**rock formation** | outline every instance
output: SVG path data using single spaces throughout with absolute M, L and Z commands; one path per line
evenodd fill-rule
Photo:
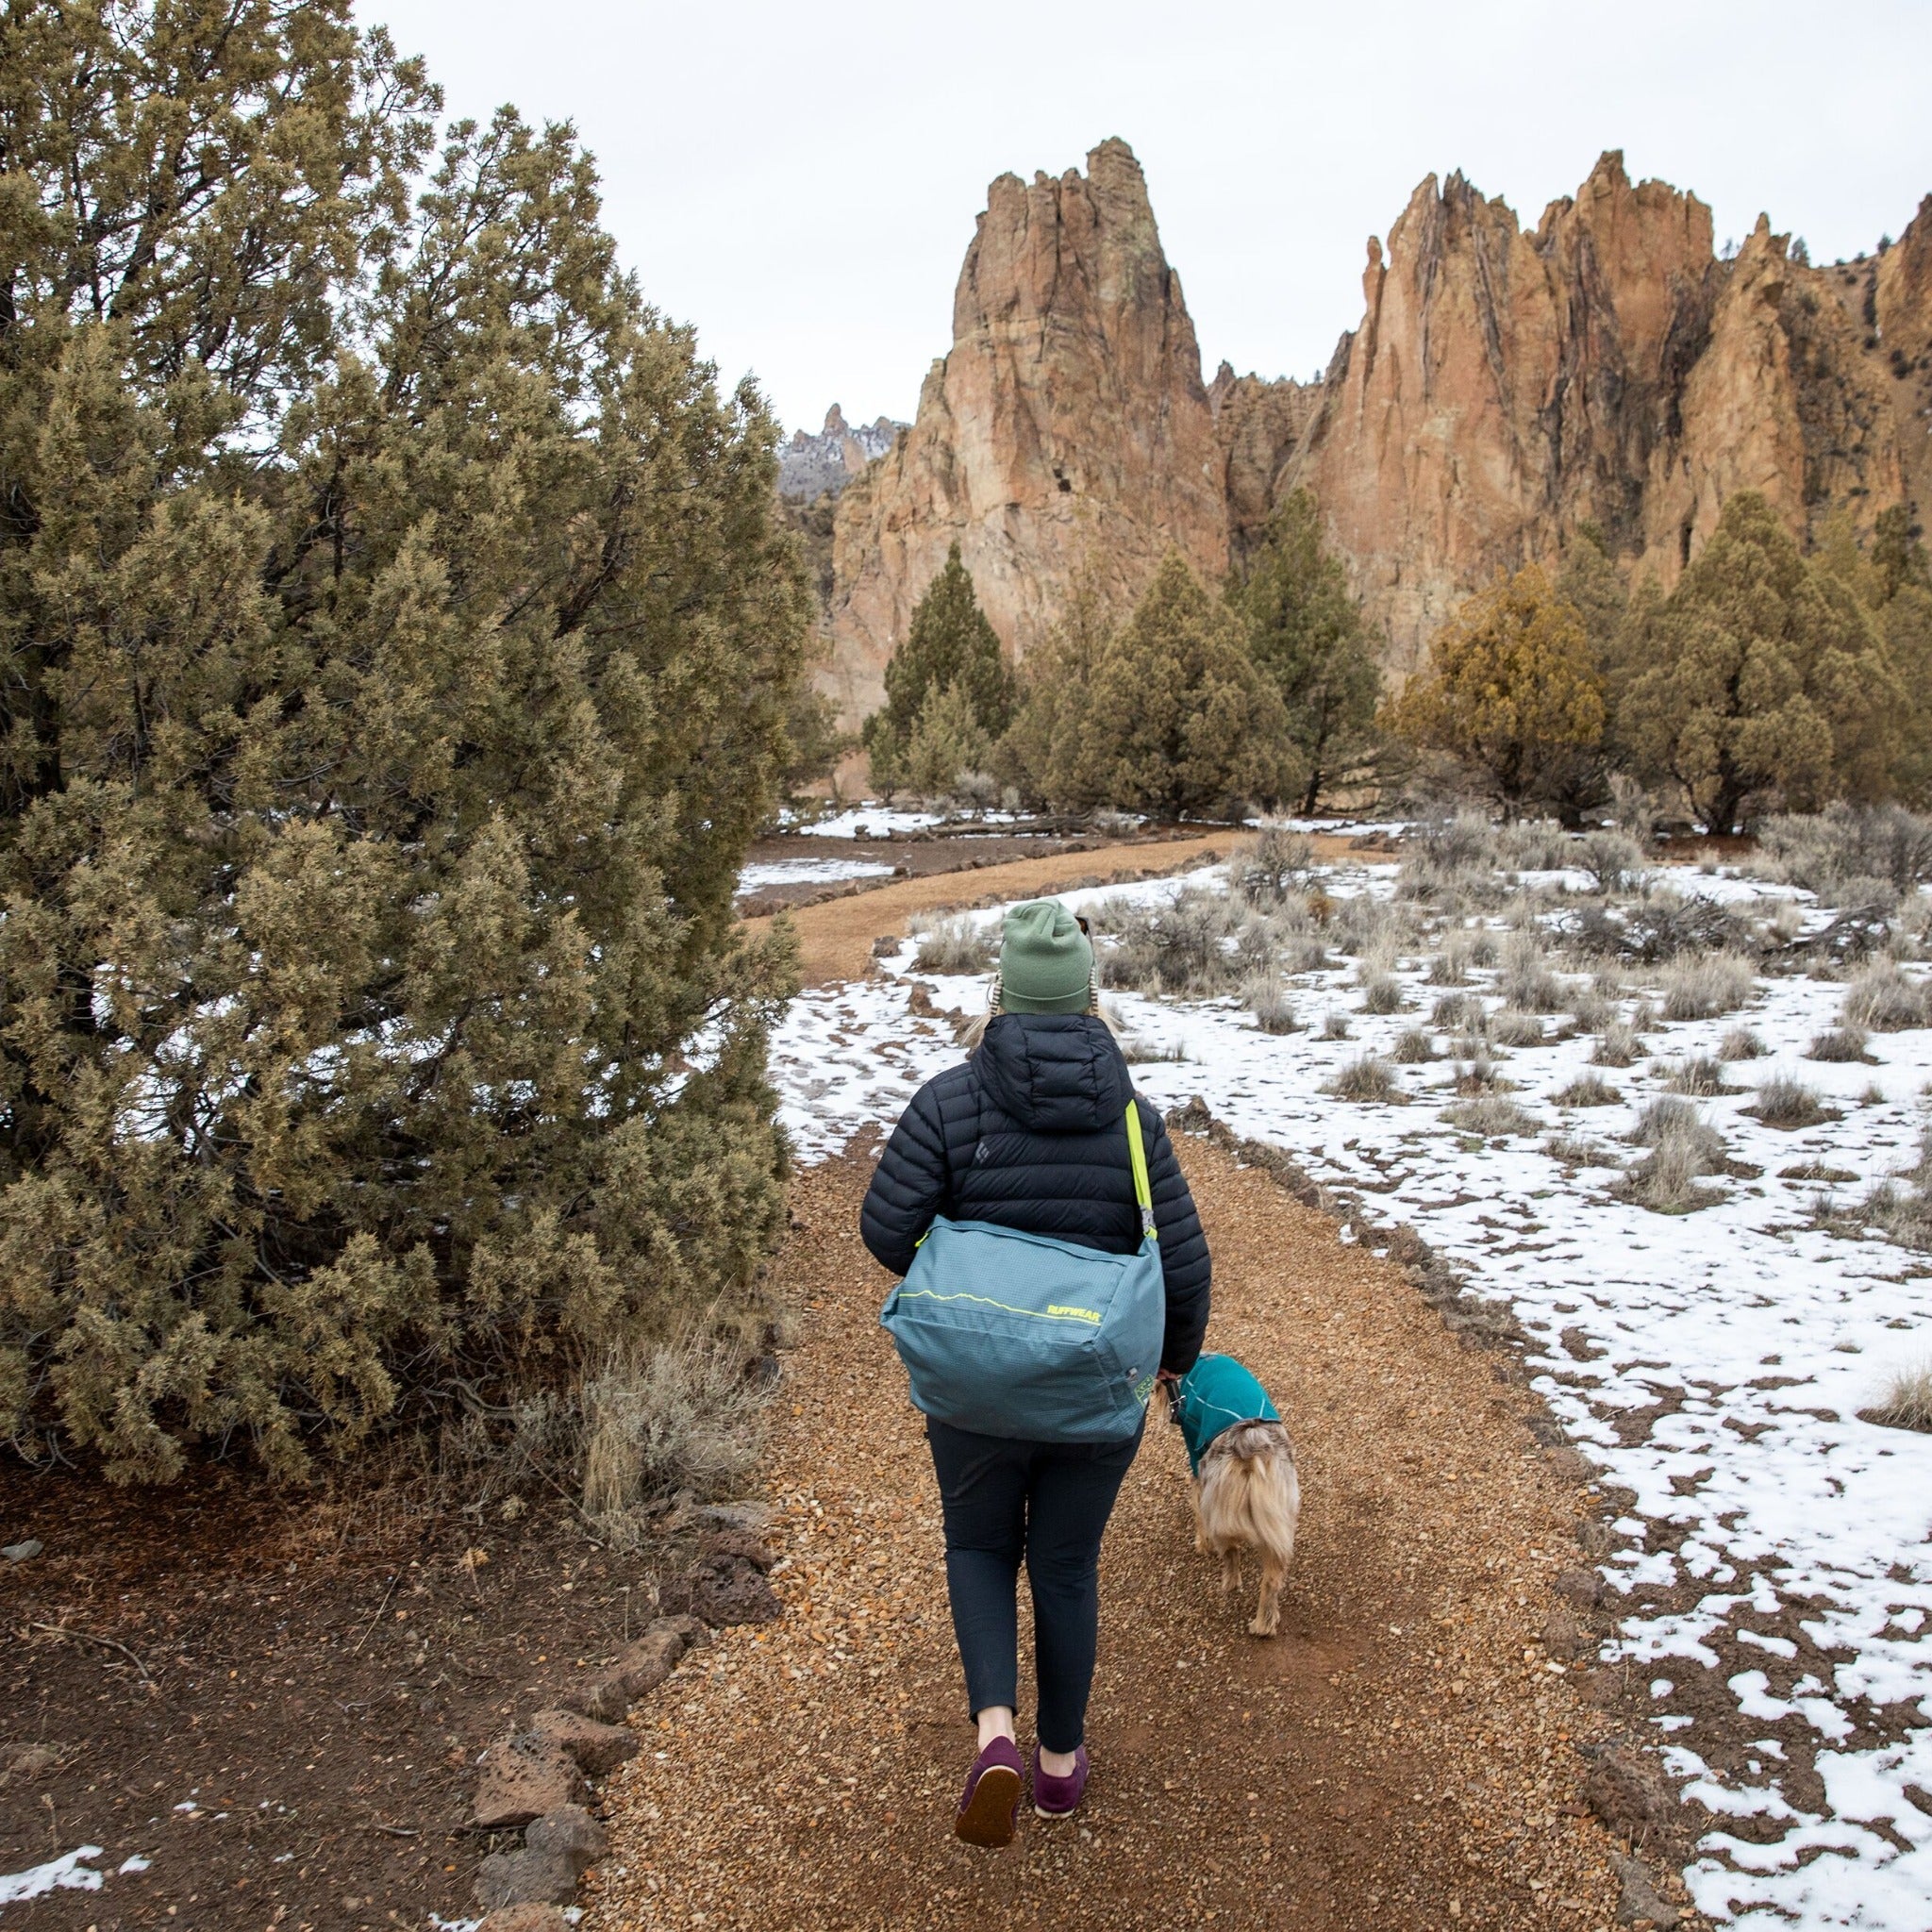
M 1363 324 L 1340 345 L 1316 421 L 1275 481 L 1310 485 L 1374 619 L 1387 628 L 1391 670 L 1406 672 L 1454 603 L 1500 569 L 1556 555 L 1580 522 L 1593 522 L 1614 554 L 1669 586 L 1715 525 L 1724 497 L 1739 489 L 1761 489 L 1801 535 L 1816 513 L 1849 503 L 1862 525 L 1905 491 L 1896 422 L 1871 358 L 1828 287 L 1828 273 L 1795 266 L 1763 220 L 1733 262 L 1716 258 L 1706 205 L 1657 181 L 1633 185 L 1615 153 L 1605 155 L 1575 198 L 1555 202 L 1529 234 L 1501 200 L 1486 200 L 1458 175 L 1423 183 L 1390 233 L 1387 261 L 1372 239 Z
M 958 288 L 953 350 L 927 375 L 914 427 L 844 493 L 835 522 L 832 680 L 849 723 L 877 704 L 881 669 L 916 600 L 956 538 L 1001 637 L 1023 657 L 1081 571 L 1113 603 L 1131 598 L 1171 543 L 1211 578 L 1249 546 L 1286 490 L 1309 486 L 1400 676 L 1456 602 L 1503 569 L 1557 557 L 1579 525 L 1590 522 L 1626 568 L 1673 584 L 1735 490 L 1762 490 L 1801 538 L 1841 506 L 1863 530 L 1891 503 L 1932 503 L 1932 195 L 1899 242 L 1875 258 L 1823 269 L 1796 260 L 1765 219 L 1731 260 L 1713 252 L 1710 209 L 1661 181 L 1630 182 L 1620 153 L 1606 153 L 1575 197 L 1553 202 L 1533 232 L 1457 175 L 1423 182 L 1387 237 L 1368 242 L 1364 314 L 1317 384 L 1237 377 L 1226 365 L 1203 388 L 1193 328 L 1162 252 L 1141 170 L 1124 144 L 1108 141 L 1089 157 L 1089 175 L 994 181 Z
M 800 427 L 788 443 L 779 445 L 779 495 L 789 501 L 809 503 L 826 495 L 836 496 L 873 461 L 891 448 L 898 433 L 908 426 L 883 416 L 855 429 L 847 425 L 836 401 L 827 412 L 821 434 L 811 435 Z
M 1008 644 L 1022 655 L 1051 623 L 1068 581 L 1089 569 L 1102 596 L 1124 603 L 1174 544 L 1207 576 L 1219 577 L 1229 558 L 1224 464 L 1178 278 L 1165 260 L 1141 167 L 1124 142 L 1108 140 L 1088 156 L 1088 173 L 994 180 L 956 289 L 952 350 L 927 373 L 913 428 L 841 498 L 834 535 L 833 688 L 849 723 L 879 703 L 883 666 L 921 594 L 957 540 L 984 608 Z

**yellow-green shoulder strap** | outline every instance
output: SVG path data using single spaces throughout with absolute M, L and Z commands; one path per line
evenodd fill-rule
M 1149 1176 L 1137 1100 L 1130 1100 L 1125 1112 L 1125 1123 L 1137 1201 L 1141 1209 L 1143 1238 L 1158 1239 L 1158 1231 L 1154 1217 Z

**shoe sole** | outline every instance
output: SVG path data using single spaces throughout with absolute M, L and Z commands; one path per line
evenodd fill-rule
M 1010 1767 L 995 1765 L 981 1774 L 971 1798 L 956 1816 L 956 1835 L 967 1843 L 985 1848 L 1002 1848 L 1010 1843 L 1014 1835 L 1014 1821 L 1022 1788 L 1021 1774 Z
M 1079 1804 L 1063 1809 L 1052 1810 L 1044 1808 L 1037 1805 L 1033 1807 L 1034 1814 L 1042 1820 L 1055 1821 L 1068 1819 L 1075 1816 L 1079 1808 Z

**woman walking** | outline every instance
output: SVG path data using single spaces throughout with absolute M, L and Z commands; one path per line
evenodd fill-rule
M 1209 1310 L 1210 1261 L 1197 1214 L 1157 1109 L 1133 1096 L 1128 1068 L 1098 1008 L 1091 944 L 1081 924 L 1058 901 L 1037 901 L 1009 910 L 984 1033 L 965 1063 L 931 1079 L 907 1108 L 883 1153 L 861 1211 L 861 1238 L 879 1263 L 904 1276 L 934 1224 L 1053 1238 L 1031 1248 L 1059 1252 L 1076 1276 L 1080 1253 L 1148 1257 L 1160 1375 L 1184 1375 L 1199 1354 Z M 953 1389 L 932 1389 L 945 1363 L 913 1375 L 942 1499 L 949 1599 L 979 1746 L 955 1821 L 959 1837 L 977 1845 L 1009 1843 L 1024 1781 L 1016 1737 L 1018 1570 L 1025 1562 L 1033 1604 L 1039 1703 L 1032 1800 L 1041 1817 L 1067 1817 L 1079 1807 L 1089 1773 L 1084 1724 L 1097 1645 L 1099 1545 L 1122 1481 L 1139 1446 L 1154 1363 L 1121 1363 L 1134 1395 L 1117 1406 L 1124 1431 L 1094 1440 L 1109 1419 L 1074 1428 L 1024 1374 L 974 1394 L 977 1338 L 971 1337 Z M 1058 1345 L 1058 1330 L 1073 1331 L 1069 1350 L 1101 1335 L 1101 1293 L 1063 1291 L 1038 1309 L 1013 1306 L 1023 1291 L 992 1283 L 994 1294 L 928 1293 L 929 1303 L 976 1303 L 1005 1311 L 1035 1353 Z M 1037 1257 L 1015 1250 L 1018 1269 Z

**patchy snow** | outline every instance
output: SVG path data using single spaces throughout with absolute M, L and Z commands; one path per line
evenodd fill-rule
M 1427 1019 L 1426 955 L 1407 953 L 1397 969 L 1407 1010 L 1380 1017 L 1362 1012 L 1351 959 L 1284 983 L 1307 1031 L 1267 1036 L 1237 1001 L 1110 996 L 1142 1051 L 1136 1084 L 1164 1108 L 1199 1095 L 1238 1134 L 1282 1145 L 1337 1194 L 1357 1199 L 1378 1220 L 1408 1222 L 1488 1294 L 1507 1297 L 1528 1336 L 1535 1387 L 1624 1504 L 1620 1547 L 1602 1566 L 1624 1614 L 1605 1656 L 1654 1679 L 1655 1722 L 1675 1771 L 1718 1819 L 1686 1876 L 1701 1910 L 1747 1924 L 1925 1932 L 1932 1874 L 1932 1438 L 1860 1422 L 1890 1372 L 1932 1342 L 1932 1274 L 1907 1251 L 1810 1211 L 1822 1192 L 1845 1207 L 1915 1158 L 1932 1071 L 1932 1028 L 1873 1036 L 1870 1065 L 1806 1059 L 1807 1043 L 1837 1019 L 1843 987 L 1802 977 L 1760 980 L 1747 1011 L 1649 1030 L 1650 1057 L 1630 1069 L 1590 1068 L 1619 1090 L 1616 1105 L 1567 1108 L 1555 1097 L 1590 1066 L 1590 1036 L 1491 1053 L 1535 1132 L 1480 1141 L 1443 1121 L 1451 1061 L 1392 1068 L 1407 1105 L 1349 1103 L 1324 1091 L 1341 1067 Z M 908 1014 L 908 945 L 873 980 L 816 989 L 793 1004 L 773 1041 L 782 1115 L 803 1159 L 824 1158 L 868 1123 L 889 1125 L 919 1083 L 958 1058 L 949 1026 Z M 1733 1091 L 1693 1103 L 1723 1134 L 1734 1173 L 1695 1213 L 1657 1215 L 1614 1193 L 1637 1115 L 1680 1064 L 1745 1024 L 1770 1051 L 1724 1069 Z M 1817 1089 L 1835 1117 L 1793 1133 L 1750 1117 L 1757 1086 L 1782 1073 Z M 1674 890 L 1731 903 L 1810 896 L 1735 877 L 1671 870 Z M 1763 1737 L 1717 1771 L 1713 1693 Z M 1393 891 L 1392 868 L 1322 868 L 1330 897 Z M 925 974 L 936 1008 L 978 1010 L 986 979 Z M 1114 895 L 1149 903 L 1182 889 L 1172 880 L 1065 895 L 1075 908 Z M 1584 1144 L 1585 1161 L 1560 1164 L 1541 1143 L 1546 1132 Z M 1346 1014 L 1350 1038 L 1318 1037 L 1327 1011 Z M 1469 988 L 1498 1003 L 1486 972 Z
M 879 838 L 891 833 L 926 829 L 942 822 L 941 813 L 896 809 L 867 804 L 796 828 L 800 836 L 851 840 L 859 837 Z
M 837 882 L 860 878 L 891 875 L 895 869 L 891 863 L 875 860 L 839 858 L 798 859 L 748 864 L 741 870 L 736 890 L 739 894 L 788 886 Z
M 103 1874 L 86 1868 L 84 1862 L 101 1857 L 103 1849 L 96 1845 L 84 1845 L 50 1862 L 12 1874 L 0 1874 L 0 1904 L 21 1903 L 39 1898 L 58 1890 L 97 1890 L 103 1886 Z

